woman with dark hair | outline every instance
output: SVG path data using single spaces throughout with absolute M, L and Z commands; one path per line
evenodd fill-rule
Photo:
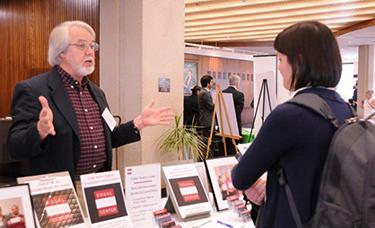
M 250 200 L 259 203 L 263 203 L 259 227 L 296 228 L 285 192 L 279 184 L 277 172 L 281 161 L 299 213 L 301 217 L 302 223 L 306 223 L 313 215 L 317 200 L 322 172 L 331 139 L 335 130 L 331 123 L 309 109 L 290 103 L 283 103 L 278 106 L 270 114 L 262 126 L 257 136 L 238 164 L 233 168 L 232 175 L 233 184 L 237 189 L 244 190 Z M 308 21 L 295 24 L 283 30 L 275 39 L 274 46 L 277 52 L 278 68 L 282 75 L 284 87 L 295 94 L 310 93 L 316 94 L 325 100 L 341 123 L 352 115 L 348 105 L 334 89 L 340 79 L 342 67 L 340 54 L 336 39 L 328 27 L 318 22 Z M 265 189 L 259 191 L 259 185 L 263 182 L 257 181 L 264 172 L 267 172 L 267 181 Z

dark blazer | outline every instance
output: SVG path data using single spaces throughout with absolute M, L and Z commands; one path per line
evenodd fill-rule
M 80 157 L 80 140 L 78 127 L 74 110 L 56 68 L 54 68 L 49 72 L 44 73 L 27 80 L 17 83 L 14 93 L 11 110 L 13 119 L 13 123 L 9 131 L 8 140 L 8 150 L 13 158 L 18 159 L 27 159 L 29 162 L 29 175 L 42 174 L 61 171 L 68 171 L 73 178 L 75 174 L 75 167 Z M 104 120 L 103 121 L 106 143 L 106 150 L 107 160 L 105 166 L 105 170 L 111 170 L 112 156 L 112 148 L 140 140 L 140 136 L 138 130 L 134 128 L 133 120 L 117 127 L 111 132 Z M 36 126 L 41 108 L 38 97 L 43 95 L 48 100 L 49 106 L 53 113 L 53 122 L 56 132 L 55 136 L 49 135 L 41 142 Z M 92 95 L 96 101 L 102 113 L 108 105 L 103 91 L 91 82 L 89 80 L 88 87 Z
M 241 135 L 242 123 L 241 118 L 241 114 L 244 107 L 244 94 L 240 91 L 231 86 L 230 86 L 222 91 L 222 92 L 227 93 L 231 93 L 233 98 L 235 109 L 235 110 L 237 121 L 239 132 L 240 136 Z
M 206 127 L 211 127 L 212 122 L 212 118 L 214 107 L 213 103 L 212 98 L 209 91 L 204 88 L 200 91 L 200 92 L 198 96 L 198 101 L 200 117 L 199 122 L 200 126 Z
M 199 125 L 199 118 L 200 118 L 198 102 L 198 96 L 194 94 L 193 94 L 189 96 L 184 96 L 184 124 L 187 125 L 193 125 L 193 119 L 195 125 Z

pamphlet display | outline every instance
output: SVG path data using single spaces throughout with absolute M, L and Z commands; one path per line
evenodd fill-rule
M 17 179 L 18 183 L 27 183 L 29 184 L 38 226 L 43 228 L 62 227 L 73 227 L 77 228 L 82 227 L 87 227 L 84 222 L 81 208 L 75 191 L 70 177 L 68 171 L 48 174 L 24 177 Z
M 29 186 L 26 184 L 22 184 L 18 185 L 15 185 L 3 187 L 0 187 L 0 206 L 2 215 L 8 215 L 8 220 L 0 220 L 0 227 L 23 227 L 32 228 L 36 227 L 33 213 L 32 202 L 31 202 Z
M 119 171 L 111 171 L 109 172 L 104 172 L 82 175 L 80 176 L 81 180 L 82 190 L 84 197 L 86 206 L 88 213 L 88 217 L 92 227 L 97 228 L 125 228 L 132 227 L 128 214 L 120 176 Z
M 237 190 L 233 187 L 231 176 L 231 172 L 234 166 L 238 163 L 237 159 L 233 156 L 228 156 L 230 157 L 226 157 L 206 160 L 207 170 L 208 170 L 211 186 L 213 190 L 215 202 L 218 211 L 223 210 L 228 208 L 227 198 L 231 196 L 241 196 Z
M 210 216 L 212 209 L 208 197 L 207 193 L 198 174 L 195 164 L 182 164 L 184 165 L 166 166 L 162 167 L 163 173 L 163 177 L 165 181 L 169 195 L 177 213 L 182 220 L 192 220 L 192 219 Z
M 150 165 L 133 166 L 125 168 L 125 186 L 126 200 L 130 217 L 132 222 L 133 226 L 138 227 L 151 227 L 154 223 L 153 212 L 161 208 L 161 187 L 160 164 L 148 164 Z

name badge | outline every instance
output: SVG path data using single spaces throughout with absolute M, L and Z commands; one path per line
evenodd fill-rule
M 116 125 L 116 121 L 108 109 L 109 108 L 105 108 L 105 109 L 102 114 L 102 116 L 106 123 L 110 129 L 112 132 L 113 130 L 114 129 Z

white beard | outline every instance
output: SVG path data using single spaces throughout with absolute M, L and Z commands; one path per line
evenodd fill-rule
M 73 70 L 79 74 L 79 76 L 83 77 L 88 75 L 92 74 L 95 69 L 95 66 L 94 59 L 89 57 L 83 61 L 87 61 L 85 60 L 90 59 L 92 60 L 94 64 L 92 66 L 86 67 L 78 65 L 77 65 L 72 61 L 69 59 L 67 59 L 67 61 Z
M 92 74 L 95 69 L 95 66 L 86 67 L 80 66 L 78 66 L 76 70 L 76 73 L 77 71 L 80 75 L 85 76 Z

